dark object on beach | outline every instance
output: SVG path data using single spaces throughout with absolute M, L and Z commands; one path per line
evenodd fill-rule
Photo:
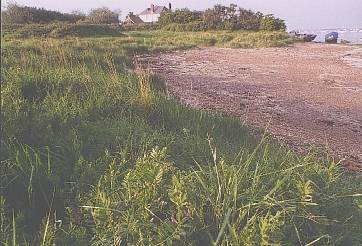
M 347 40 L 341 39 L 341 44 L 350 44 L 351 42 Z
M 291 31 L 290 33 L 289 31 L 289 35 L 298 39 L 305 42 L 312 42 L 317 36 L 318 35 L 312 34 L 301 34 L 295 31 Z
M 325 34 L 325 42 L 328 43 L 337 43 L 339 34 L 336 32 L 331 32 L 330 34 L 329 32 L 326 36 Z
M 312 42 L 317 36 L 318 35 L 312 34 L 302 34 L 302 36 L 301 36 L 305 42 Z

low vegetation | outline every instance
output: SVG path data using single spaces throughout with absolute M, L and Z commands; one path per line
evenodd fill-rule
M 117 23 L 117 13 L 105 8 L 92 10 L 88 15 L 77 12 L 69 14 L 10 4 L 4 13 L 1 46 L 1 89 L 0 244 L 5 245 L 283 245 L 362 245 L 362 218 L 361 179 L 345 172 L 335 160 L 314 151 L 307 155 L 299 156 L 283 148 L 260 130 L 242 126 L 237 119 L 215 112 L 204 112 L 184 106 L 168 95 L 163 82 L 137 59 L 137 55 L 208 46 L 235 48 L 247 48 L 285 46 L 295 41 L 284 32 L 285 22 L 273 16 L 240 9 L 235 4 L 228 7 L 217 5 L 203 13 L 184 9 L 166 13 L 161 18 L 160 24 L 140 27 L 151 31 L 124 31 Z
M 251 32 L 176 33 L 155 31 L 151 32 L 128 32 L 118 37 L 62 39 L 46 38 L 18 39 L 8 36 L 2 39 L 1 102 L 1 160 L 0 241 L 6 245 L 168 245 L 270 245 L 274 244 L 293 245 L 358 245 L 362 243 L 362 220 L 361 179 L 348 174 L 333 160 L 315 155 L 298 156 L 280 146 L 259 130 L 242 126 L 238 120 L 218 113 L 208 113 L 186 107 L 168 96 L 162 81 L 137 60 L 133 55 L 213 45 L 225 47 L 252 47 L 280 45 L 290 42 L 285 33 Z
M 270 32 L 236 31 L 213 31 L 197 32 L 187 31 L 178 32 L 178 25 L 170 26 L 166 30 L 140 31 L 134 31 L 122 32 L 121 28 L 115 25 L 87 24 L 55 24 L 51 24 L 3 25 L 3 36 L 4 40 L 35 38 L 53 38 L 57 39 L 61 38 L 88 37 L 92 37 L 96 36 L 103 37 L 107 37 L 112 36 L 121 38 L 122 42 L 128 43 L 135 46 L 135 49 L 143 49 L 150 48 L 156 51 L 164 50 L 170 48 L 188 48 L 200 46 L 213 46 L 229 48 L 243 48 L 276 47 L 290 45 L 296 41 L 286 33 L 281 31 Z
M 78 24 L 64 23 L 53 23 L 49 24 L 7 24 L 3 25 L 3 37 L 6 39 L 10 39 L 15 38 L 19 39 L 34 38 L 57 38 L 74 37 L 78 37 L 113 36 L 122 36 L 121 29 L 120 25 L 95 24 L 77 23 Z

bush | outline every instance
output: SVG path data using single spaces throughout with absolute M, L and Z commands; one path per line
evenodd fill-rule
M 175 12 L 166 12 L 161 15 L 159 23 L 164 30 L 175 31 L 194 31 L 217 30 L 263 30 L 272 31 L 285 30 L 286 28 L 284 21 L 271 15 L 266 15 L 264 18 L 262 13 L 244 9 L 243 8 L 239 8 L 234 4 L 230 4 L 230 6 L 216 5 L 212 8 L 208 9 L 203 12 L 195 11 L 191 11 L 187 9 L 176 10 Z
M 27 38 L 34 37 L 41 38 L 50 37 L 54 38 L 73 37 L 81 37 L 104 36 L 121 36 L 121 27 L 118 25 L 94 24 L 90 24 L 82 23 L 84 24 L 58 23 L 51 24 L 33 24 L 17 25 L 19 24 L 5 25 L 3 27 L 5 37 L 22 38 Z
M 280 18 L 275 18 L 274 15 L 267 15 L 262 18 L 261 19 L 261 30 L 270 31 L 280 31 L 280 30 L 284 31 L 286 30 L 286 26 L 284 20 L 278 19 Z
M 162 29 L 166 31 L 172 31 L 177 32 L 190 31 L 195 32 L 200 31 L 204 31 L 208 30 L 208 28 L 206 24 L 204 22 L 200 21 L 195 21 L 197 22 L 193 22 L 185 24 L 179 24 L 175 23 L 164 26 Z
M 197 21 L 201 21 L 201 12 L 199 11 L 191 11 L 188 9 L 180 9 L 182 10 L 177 9 L 177 10 L 173 12 L 169 11 L 165 12 L 160 16 L 159 20 L 159 24 L 163 26 L 175 23 L 180 24 L 185 24 Z
M 291 38 L 290 38 L 288 34 L 284 32 L 249 32 L 251 33 L 245 32 L 247 33 L 241 33 L 236 36 L 233 40 L 226 44 L 226 46 L 233 48 L 251 48 L 272 47 L 278 47 L 285 46 L 294 42 L 295 41 Z
M 161 28 L 159 24 L 153 24 L 143 23 L 145 24 L 135 25 L 124 25 L 122 26 L 122 30 L 127 31 L 148 31 L 159 30 Z
M 86 21 L 96 24 L 118 24 L 119 22 L 119 14 L 105 7 L 102 8 L 92 9 L 88 16 L 86 17 Z
M 62 13 L 55 11 L 47 10 L 43 8 L 30 7 L 26 6 L 20 6 L 16 4 L 9 4 L 6 9 L 6 10 L 2 12 L 2 23 L 7 24 L 15 24 L 38 23 L 47 23 L 59 21 L 65 21 L 74 23 L 80 20 L 84 20 L 85 16 L 81 13 L 74 12 L 70 14 Z
M 55 27 L 57 25 L 53 24 L 24 24 L 26 25 L 18 24 L 5 24 L 7 25 L 3 25 L 3 33 L 5 37 L 14 38 L 19 38 L 40 37 L 47 37 L 50 33 Z

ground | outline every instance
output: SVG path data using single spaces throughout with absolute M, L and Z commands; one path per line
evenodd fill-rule
M 229 113 L 241 119 L 245 124 L 265 128 L 279 140 L 296 150 L 305 150 L 312 146 L 326 147 L 335 157 L 348 159 L 345 164 L 355 170 L 362 161 L 362 49 L 358 46 L 314 44 L 297 44 L 291 47 L 281 48 L 246 49 L 206 48 L 175 52 L 147 57 L 150 67 L 167 81 L 169 93 L 183 102 L 197 108 L 222 111 Z

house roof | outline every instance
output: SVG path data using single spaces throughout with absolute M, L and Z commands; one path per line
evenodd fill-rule
M 133 15 L 131 16 L 127 16 L 127 17 L 126 21 L 128 22 L 132 22 L 134 24 L 142 24 L 143 22 L 143 21 L 139 16 Z
M 158 6 L 154 5 L 154 11 L 152 11 L 152 7 L 146 9 L 139 14 L 140 15 L 145 15 L 160 14 L 165 11 L 169 11 L 167 10 L 169 9 L 164 6 Z

